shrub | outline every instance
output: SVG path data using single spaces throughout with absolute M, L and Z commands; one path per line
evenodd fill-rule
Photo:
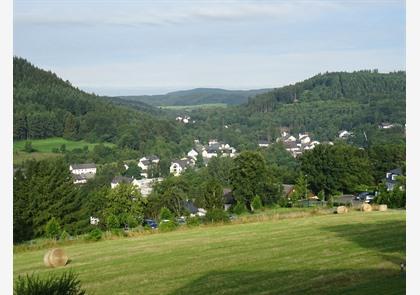
M 120 223 L 117 216 L 110 214 L 106 219 L 106 224 L 108 229 L 116 229 L 120 227 Z
M 260 196 L 256 195 L 253 199 L 252 202 L 252 206 L 253 210 L 257 210 L 262 208 L 263 206 Z
M 166 207 L 162 207 L 160 211 L 160 215 L 159 216 L 160 220 L 169 220 L 173 219 L 173 215 L 171 211 L 167 208 Z
M 223 222 L 228 222 L 230 221 L 227 212 L 221 209 L 211 209 L 209 210 L 208 210 L 204 219 L 206 223 Z
M 65 230 L 63 230 L 60 236 L 60 240 L 66 241 L 64 240 L 69 240 L 70 236 Z
M 28 153 L 31 153 L 35 151 L 33 147 L 32 148 L 32 143 L 30 141 L 26 141 L 24 147 L 24 151 Z
M 86 238 L 88 240 L 97 241 L 101 239 L 103 235 L 103 233 L 100 229 L 96 228 L 97 229 L 94 229 L 90 232 Z
M 175 230 L 177 228 L 177 224 L 174 221 L 170 220 L 165 222 L 161 221 L 159 224 L 159 231 L 163 232 L 167 232 Z
M 76 274 L 72 272 L 65 272 L 60 275 L 51 274 L 51 275 L 44 279 L 40 279 L 38 275 L 34 275 L 18 276 L 15 282 L 14 291 L 14 295 L 43 295 L 48 294 L 57 295 L 61 294 L 72 295 L 82 295 L 87 294 L 85 290 L 81 288 L 81 283 Z
M 61 231 L 61 229 L 60 225 L 57 220 L 53 217 L 47 222 L 47 223 L 45 227 L 45 232 L 47 237 L 50 238 L 58 239 Z
M 198 226 L 201 224 L 201 220 L 200 217 L 187 217 L 186 222 L 187 226 L 191 227 Z
M 239 202 L 234 206 L 233 210 L 233 214 L 234 213 L 236 214 L 239 215 L 245 212 L 246 210 L 245 204 L 241 202 Z

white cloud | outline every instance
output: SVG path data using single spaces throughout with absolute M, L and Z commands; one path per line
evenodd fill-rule
M 191 23 L 206 21 L 248 21 L 275 18 L 286 21 L 294 20 L 304 21 L 342 6 L 332 1 L 277 1 L 267 2 L 259 1 L 197 2 L 157 2 L 105 2 L 101 4 L 90 1 L 84 2 L 59 2 L 41 2 L 35 5 L 38 2 L 16 2 L 14 20 L 16 24 L 39 25 L 118 25 L 127 26 L 150 25 L 165 25 Z

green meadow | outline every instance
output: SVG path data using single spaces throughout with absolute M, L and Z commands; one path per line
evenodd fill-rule
M 28 153 L 24 151 L 26 140 L 14 141 L 13 144 L 13 163 L 18 164 L 26 160 L 32 159 L 41 160 L 48 158 L 62 156 L 58 153 L 52 153 L 53 149 L 59 149 L 63 144 L 66 146 L 66 150 L 72 150 L 78 148 L 84 148 L 86 145 L 90 151 L 92 148 L 99 143 L 90 143 L 84 140 L 77 141 L 67 140 L 58 136 L 53 138 L 41 139 L 27 140 L 31 142 L 32 146 L 35 151 L 31 153 Z M 114 146 L 114 144 L 110 143 L 104 143 L 105 146 Z
M 71 270 L 77 273 L 88 294 L 338 294 L 405 294 L 405 274 L 400 269 L 400 263 L 405 261 L 405 210 L 390 210 L 385 212 L 366 212 L 352 211 L 347 214 L 329 214 L 255 222 L 179 229 L 173 232 L 153 234 L 136 237 L 74 244 L 63 246 L 71 261 L 67 266 L 55 269 L 46 268 L 43 264 L 43 257 L 47 249 L 25 251 L 14 254 L 14 276 L 35 272 L 44 275 Z
M 195 109 L 200 109 L 219 108 L 226 108 L 227 106 L 227 104 L 223 103 L 212 103 L 208 104 L 190 105 L 181 105 L 163 106 L 159 106 L 159 108 L 171 110 L 180 110 L 189 111 Z

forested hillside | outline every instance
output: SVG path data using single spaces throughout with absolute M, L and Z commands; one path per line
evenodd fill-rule
M 24 59 L 15 57 L 14 62 L 14 140 L 25 140 L 52 137 L 56 136 L 74 140 L 83 139 L 93 142 L 100 142 L 104 141 L 118 144 L 121 148 L 129 148 L 139 150 L 151 141 L 155 140 L 157 135 L 163 136 L 168 142 L 180 142 L 180 133 L 174 122 L 152 116 L 150 113 L 159 112 L 144 104 L 137 104 L 135 110 L 122 106 L 116 106 L 120 103 L 113 99 L 101 97 L 84 92 L 72 86 L 69 81 L 64 81 L 51 72 L 37 68 Z
M 251 99 L 248 104 L 223 110 L 203 110 L 192 112 L 193 118 L 198 120 L 210 130 L 215 131 L 209 126 L 217 126 L 222 133 L 237 134 L 242 134 L 254 142 L 259 138 L 276 139 L 280 134 L 280 127 L 288 127 L 291 133 L 308 132 L 315 138 L 322 141 L 333 140 L 337 138 L 339 130 L 352 130 L 354 134 L 350 141 L 361 146 L 376 142 L 404 142 L 405 106 L 405 72 L 396 72 L 385 74 L 374 71 L 359 71 L 351 73 L 341 72 L 320 74 L 302 82 L 276 89 Z M 378 125 L 385 122 L 396 123 L 396 127 L 388 130 L 379 130 Z M 232 129 L 223 129 L 225 125 Z
M 214 88 L 198 88 L 189 90 L 171 92 L 164 95 L 154 95 L 132 96 L 123 96 L 122 99 L 126 100 L 139 101 L 156 106 L 171 106 L 194 105 L 221 103 L 229 105 L 235 105 L 247 103 L 248 99 L 258 94 L 261 94 L 269 91 L 272 89 L 244 90 L 229 90 Z

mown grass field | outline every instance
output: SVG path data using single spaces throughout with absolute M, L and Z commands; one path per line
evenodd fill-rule
M 18 164 L 26 160 L 33 159 L 40 160 L 48 158 L 61 156 L 60 154 L 51 152 L 54 149 L 59 149 L 64 143 L 67 150 L 72 150 L 78 148 L 82 148 L 87 145 L 89 150 L 92 150 L 94 146 L 99 143 L 90 143 L 84 140 L 76 141 L 67 140 L 63 138 L 57 137 L 52 138 L 41 139 L 28 140 L 30 141 L 35 152 L 29 153 L 25 152 L 24 148 L 26 140 L 14 141 L 13 146 L 13 163 Z M 104 143 L 104 145 L 109 146 L 115 146 L 111 143 Z
M 130 238 L 63 246 L 72 261 L 64 268 L 48 269 L 43 264 L 44 250 L 22 252 L 14 254 L 14 275 L 36 272 L 45 275 L 52 272 L 58 273 L 70 269 L 78 273 L 83 285 L 90 294 L 405 294 L 405 276 L 400 270 L 400 263 L 405 261 L 405 211 L 393 210 L 385 212 L 353 212 L 341 215 L 334 214 L 260 222 L 188 229 Z

